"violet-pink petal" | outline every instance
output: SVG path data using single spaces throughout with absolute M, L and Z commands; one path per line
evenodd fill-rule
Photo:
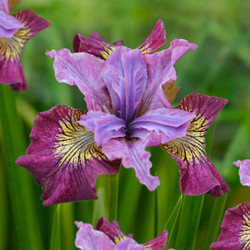
M 93 229 L 92 225 L 79 222 L 76 221 L 75 223 L 79 229 L 77 233 L 75 243 L 76 247 L 77 247 L 83 250 L 97 250 L 95 249 L 102 250 L 114 250 L 115 248 L 115 244 L 103 233 L 99 231 Z
M 54 65 L 55 75 L 57 81 L 66 83 L 70 85 L 77 86 L 81 92 L 85 95 L 85 100 L 89 111 L 90 110 L 103 110 L 104 105 L 105 106 L 110 109 L 110 101 L 108 93 L 105 85 L 102 79 L 102 73 L 104 66 L 105 62 L 99 58 L 87 53 L 72 53 L 67 49 L 62 49 L 57 51 L 53 50 L 49 52 L 47 50 L 46 54 L 51 57 L 54 61 Z
M 120 46 L 109 56 L 106 62 L 106 68 L 103 75 L 105 83 L 108 88 L 111 97 L 113 109 L 116 116 L 120 117 L 128 123 L 137 115 L 141 101 L 141 99 L 147 83 L 147 69 L 146 62 L 142 53 L 140 49 L 132 50 L 122 46 Z
M 209 193 L 213 197 L 219 196 L 230 190 L 229 188 L 215 167 L 209 159 L 206 153 L 206 144 L 205 137 L 208 129 L 219 112 L 226 104 L 228 100 L 216 97 L 193 93 L 184 98 L 176 108 L 195 114 L 196 116 L 191 122 L 187 130 L 187 133 L 185 137 L 179 138 L 168 142 L 162 146 L 177 162 L 179 168 L 180 176 L 179 182 L 180 184 L 181 190 L 184 194 L 191 195 L 199 195 L 205 193 Z
M 148 83 L 145 91 L 143 96 L 142 103 L 140 110 L 140 114 L 142 114 L 149 110 L 160 108 L 164 107 L 171 108 L 171 104 L 168 102 L 162 89 L 163 84 L 172 81 L 176 81 L 176 73 L 174 65 L 179 58 L 189 50 L 194 50 L 197 46 L 194 44 L 187 41 L 183 39 L 177 39 L 172 41 L 169 48 L 160 52 L 156 52 L 152 54 L 146 54 L 145 57 L 147 63 L 148 71 Z
M 9 14 L 9 10 L 8 3 L 9 0 L 1 0 L 0 3 L 0 11 L 2 11 L 8 14 Z
M 24 27 L 24 25 L 13 16 L 12 16 L 5 12 L 1 10 L 0 11 L 0 37 L 11 38 L 19 29 Z
M 210 248 L 214 250 L 245 250 L 250 249 L 250 203 L 242 203 L 232 208 L 228 209 L 225 213 L 221 226 L 221 232 L 216 242 L 211 244 Z
M 119 242 L 115 245 L 115 250 L 143 250 L 145 249 L 143 245 L 137 243 L 134 239 L 130 238 L 127 238 Z
M 112 161 L 117 159 L 121 159 L 122 163 L 125 168 L 134 168 L 137 177 L 141 183 L 147 186 L 147 188 L 151 191 L 155 190 L 160 183 L 159 178 L 150 174 L 150 169 L 152 164 L 149 160 L 150 156 L 149 152 L 145 151 L 145 147 L 149 144 L 146 138 L 144 141 L 140 139 L 135 139 L 131 141 L 126 141 L 125 137 L 120 139 L 111 139 L 107 144 L 103 145 L 102 150 L 109 160 Z
M 167 241 L 168 232 L 165 229 L 162 233 L 152 240 L 144 244 L 143 244 L 146 248 L 147 249 L 154 250 L 158 250 L 165 249 Z
M 195 117 L 195 115 L 182 110 L 174 109 L 159 108 L 154 110 L 149 111 L 143 115 L 133 120 L 129 125 L 129 135 L 134 138 L 135 137 L 139 137 L 146 138 L 147 134 L 151 132 L 154 132 L 159 135 L 161 139 L 160 143 L 163 144 L 169 141 L 180 137 L 184 137 L 186 135 L 186 131 L 189 125 L 191 120 Z
M 233 162 L 234 165 L 238 167 L 239 167 L 239 169 L 240 181 L 242 185 L 250 186 L 250 160 L 248 159 L 247 159 L 240 161 L 240 160 Z
M 116 174 L 119 170 L 120 162 L 110 162 L 102 152 L 95 144 L 93 133 L 87 131 L 84 127 L 77 123 L 84 111 L 61 105 L 44 112 L 38 114 L 36 118 L 30 135 L 31 143 L 27 150 L 25 155 L 18 158 L 17 164 L 26 168 L 34 177 L 38 184 L 42 185 L 44 193 L 41 198 L 44 200 L 44 205 L 48 205 L 56 203 L 82 200 L 97 199 L 95 188 L 94 190 L 95 181 L 100 174 Z
M 125 121 L 120 118 L 119 118 L 112 114 L 106 113 L 99 111 L 94 111 L 90 110 L 87 114 L 82 116 L 80 121 L 78 123 L 84 126 L 90 131 L 94 133 L 95 142 L 97 143 L 97 146 L 101 146 L 107 143 L 111 138 L 124 137 L 126 136 L 126 127 L 124 122 Z

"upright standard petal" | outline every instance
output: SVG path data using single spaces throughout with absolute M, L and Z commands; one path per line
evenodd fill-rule
M 30 171 L 38 183 L 42 185 L 44 193 L 41 198 L 44 200 L 44 205 L 48 205 L 61 202 L 67 202 L 81 200 L 97 199 L 94 187 L 96 179 L 100 174 L 114 174 L 119 171 L 120 161 L 112 162 L 108 161 L 101 149 L 96 146 L 94 139 L 93 133 L 86 131 L 84 127 L 77 122 L 84 113 L 84 111 L 75 109 L 62 105 L 55 107 L 48 111 L 38 114 L 31 133 L 31 143 L 26 152 L 26 155 L 19 157 L 17 163 Z
M 54 64 L 55 76 L 57 81 L 66 83 L 70 85 L 77 86 L 81 92 L 85 95 L 85 99 L 87 106 L 88 110 L 103 110 L 104 107 L 110 108 L 111 107 L 109 94 L 105 85 L 102 78 L 103 76 L 102 72 L 104 67 L 105 62 L 102 60 L 92 55 L 85 53 L 72 53 L 67 49 L 62 49 L 57 51 L 53 50 L 45 53 L 53 59 L 54 59 Z
M 125 120 L 126 124 L 129 124 L 130 121 L 135 118 L 138 112 L 141 101 L 141 99 L 147 83 L 147 68 L 145 60 L 140 50 L 132 50 L 125 47 L 119 47 L 110 55 L 106 62 L 106 68 L 103 74 L 104 81 L 109 91 L 112 103 L 113 110 L 115 115 Z
M 243 203 L 235 207 L 227 210 L 224 216 L 221 226 L 221 233 L 218 238 L 217 241 L 211 244 L 210 248 L 214 250 L 250 250 L 250 203 Z
M 233 162 L 234 165 L 240 168 L 239 173 L 240 177 L 240 181 L 242 185 L 250 186 L 250 160 L 248 159 L 246 159 L 241 161 L 239 160 L 235 162 Z
M 110 250 L 115 249 L 115 244 L 110 240 L 108 236 L 103 233 L 103 232 L 96 230 L 93 229 L 92 225 L 79 222 L 76 221 L 75 223 L 79 229 L 77 233 L 75 243 L 76 247 L 77 247 L 83 250 L 97 250 L 95 249 L 102 250 Z
M 46 20 L 40 17 L 31 11 L 29 10 L 23 10 L 16 13 L 14 17 L 21 22 L 24 26 L 24 28 L 19 29 L 13 36 L 11 39 L 5 38 L 0 38 L 0 83 L 11 85 L 13 90 L 23 90 L 27 89 L 27 85 L 24 74 L 23 67 L 21 61 L 21 54 L 26 43 L 31 38 L 40 31 L 51 25 Z
M 151 141 L 150 136 L 152 135 L 148 135 L 148 136 L 144 141 L 140 139 L 134 139 L 128 142 L 125 138 L 115 139 L 111 139 L 107 144 L 103 145 L 102 150 L 109 160 L 112 161 L 118 159 L 122 159 L 122 163 L 125 168 L 134 168 L 137 177 L 142 184 L 146 185 L 149 190 L 152 191 L 156 189 L 160 184 L 159 178 L 150 174 L 150 169 L 152 164 L 149 160 L 150 156 L 149 152 L 145 151 L 145 147 L 148 145 L 148 141 Z
M 187 111 L 196 115 L 196 117 L 191 122 L 187 130 L 187 134 L 185 137 L 179 138 L 162 145 L 163 149 L 167 150 L 170 155 L 176 160 L 179 167 L 180 177 L 179 181 L 182 193 L 189 195 L 198 195 L 206 193 L 210 193 L 211 197 L 216 197 L 229 191 L 229 188 L 207 156 L 205 149 L 206 146 L 205 141 L 205 137 L 208 129 L 219 112 L 226 104 L 227 100 L 221 98 L 208 96 L 194 93 L 184 98 L 176 108 Z
M 146 60 L 148 69 L 148 82 L 147 86 L 143 95 L 142 101 L 140 109 L 140 115 L 150 110 L 158 108 L 171 108 L 170 104 L 166 98 L 165 94 L 162 88 L 165 83 L 171 82 L 176 80 L 176 73 L 174 65 L 179 58 L 184 54 L 191 49 L 192 51 L 198 47 L 196 45 L 187 41 L 183 39 L 177 39 L 172 41 L 169 48 L 165 50 L 151 54 L 145 55 Z
M 149 54 L 154 52 L 161 48 L 166 42 L 167 41 L 166 36 L 166 32 L 165 30 L 163 21 L 159 19 L 156 23 L 151 33 L 146 39 L 146 40 L 137 48 L 142 50 L 143 54 Z

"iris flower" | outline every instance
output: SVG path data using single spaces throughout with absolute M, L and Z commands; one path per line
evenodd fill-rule
M 19 11 L 14 15 L 9 15 L 9 5 L 11 9 L 16 5 L 17 1 L 9 0 L 0 0 L 0 83 L 4 84 L 11 85 L 13 90 L 27 90 L 27 84 L 25 79 L 24 72 L 21 60 L 21 54 L 26 43 L 30 39 L 39 32 L 44 29 L 50 25 L 46 20 L 40 17 L 36 14 L 29 10 L 23 10 Z
M 213 196 L 221 195 L 229 189 L 205 153 L 205 135 L 208 128 L 222 107 L 226 104 L 227 100 L 198 94 L 193 94 L 183 99 L 178 107 L 172 108 L 164 93 L 163 88 L 166 84 L 177 80 L 174 65 L 179 58 L 190 49 L 196 49 L 196 45 L 182 39 L 172 41 L 169 48 L 160 52 L 149 53 L 160 47 L 156 34 L 161 37 L 165 32 L 162 22 L 158 21 L 152 33 L 138 49 L 130 49 L 121 45 L 117 46 L 103 58 L 92 54 L 90 48 L 88 53 L 84 52 L 72 53 L 67 49 L 53 50 L 47 53 L 54 61 L 55 76 L 57 80 L 79 88 L 85 97 L 88 112 L 68 107 L 63 105 L 55 107 L 48 111 L 38 114 L 31 133 L 31 143 L 27 150 L 26 155 L 19 158 L 16 163 L 26 168 L 33 174 L 38 183 L 42 185 L 44 190 L 42 197 L 45 205 L 61 202 L 92 199 L 97 199 L 94 187 L 97 176 L 101 174 L 114 174 L 119 171 L 120 163 L 126 168 L 133 168 L 139 181 L 153 191 L 160 183 L 159 178 L 150 174 L 151 162 L 149 161 L 150 153 L 144 150 L 148 146 L 154 146 L 161 145 L 177 162 L 180 168 L 180 179 L 181 189 L 185 194 L 195 195 L 208 192 Z
M 212 243 L 213 244 L 209 247 L 214 250 L 246 250 L 250 249 L 250 203 L 243 203 L 235 207 L 227 210 L 224 216 L 221 226 L 221 233 L 218 238 L 216 242 Z
M 240 181 L 242 185 L 245 185 L 250 186 L 250 160 L 248 159 L 246 159 L 241 161 L 239 160 L 235 162 L 233 162 L 234 165 L 240 168 L 239 173 L 240 177 Z
M 131 249 L 138 250 L 142 250 L 146 249 L 150 250 L 157 250 L 164 249 L 167 241 L 167 231 L 165 230 L 158 236 L 154 239 L 144 244 L 138 244 L 134 239 L 133 241 L 132 235 L 125 235 L 121 230 L 117 221 L 112 221 L 112 223 L 108 222 L 105 218 L 101 218 L 98 222 L 95 231 L 91 225 L 80 222 L 75 222 L 79 229 L 77 233 L 76 238 L 75 244 L 78 248 L 83 249 L 93 250 L 97 249 L 110 250 Z

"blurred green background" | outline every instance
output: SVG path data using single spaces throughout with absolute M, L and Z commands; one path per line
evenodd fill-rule
M 20 185 L 29 192 L 24 200 L 17 196 L 20 207 L 14 205 L 10 194 L 15 184 L 9 176 L 8 163 L 24 153 L 29 143 L 29 134 L 37 113 L 47 110 L 58 104 L 65 104 L 75 108 L 85 109 L 82 95 L 78 89 L 56 81 L 51 59 L 44 54 L 46 50 L 65 48 L 72 49 L 73 36 L 77 33 L 88 35 L 94 31 L 102 35 L 105 40 L 111 42 L 123 39 L 126 46 L 134 48 L 141 44 L 150 33 L 159 18 L 164 20 L 168 41 L 164 48 L 168 47 L 170 41 L 176 38 L 183 38 L 199 45 L 198 49 L 189 52 L 176 64 L 177 76 L 176 85 L 182 87 L 176 98 L 175 105 L 185 96 L 194 92 L 230 99 L 228 105 L 221 111 L 207 135 L 207 151 L 210 158 L 231 188 L 230 194 L 212 200 L 208 195 L 197 197 L 184 197 L 177 203 L 180 196 L 177 165 L 167 153 L 159 148 L 150 149 L 153 166 L 152 172 L 160 177 L 161 185 L 156 192 L 150 192 L 138 182 L 133 170 L 122 169 L 119 175 L 118 221 L 124 233 L 133 233 L 136 240 L 141 243 L 151 240 L 158 233 L 162 232 L 166 224 L 171 235 L 168 246 L 178 249 L 206 249 L 217 237 L 223 213 L 228 208 L 243 202 L 250 202 L 250 188 L 241 186 L 238 174 L 238 168 L 231 163 L 235 160 L 249 158 L 250 138 L 250 22 L 249 18 L 250 2 L 246 0 L 212 0 L 208 1 L 186 0 L 175 1 L 165 0 L 138 0 L 134 1 L 116 0 L 103 1 L 99 0 L 24 0 L 13 10 L 13 14 L 20 9 L 30 9 L 51 22 L 52 26 L 38 34 L 28 42 L 22 55 L 23 64 L 29 91 L 14 93 L 18 114 L 21 121 L 17 135 L 23 137 L 24 145 L 10 156 L 1 126 L 0 131 L 1 148 L 0 177 L 0 249 L 75 249 L 74 244 L 76 228 L 73 222 L 77 220 L 94 224 L 102 216 L 109 216 L 106 208 L 113 199 L 106 194 L 110 184 L 110 176 L 100 176 L 97 183 L 99 199 L 95 201 L 87 201 L 44 207 L 40 198 L 42 190 L 27 171 L 16 166 L 25 178 L 20 180 Z M 30 210 L 23 212 L 34 221 L 32 226 L 20 234 L 22 226 L 17 223 L 16 216 L 27 203 Z M 25 243 L 25 237 L 32 238 Z M 9 86 L 0 86 L 1 90 Z M 12 123 L 16 122 L 14 116 Z

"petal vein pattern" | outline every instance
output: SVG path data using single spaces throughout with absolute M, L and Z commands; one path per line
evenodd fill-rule
M 12 38 L 8 38 L 0 37 L 0 82 L 4 84 L 11 84 L 13 90 L 27 90 L 27 85 L 21 60 L 21 54 L 26 43 L 35 35 L 42 30 L 50 26 L 50 23 L 33 12 L 29 10 L 21 10 L 13 16 L 22 23 L 25 27 L 19 29 L 13 36 Z
M 191 122 L 187 130 L 187 136 L 173 140 L 161 146 L 163 149 L 167 150 L 170 155 L 176 160 L 179 167 L 180 176 L 179 183 L 180 181 L 181 190 L 184 194 L 193 195 L 198 195 L 209 192 L 212 197 L 216 197 L 229 191 L 229 188 L 207 156 L 205 149 L 206 146 L 205 141 L 205 137 L 208 129 L 219 112 L 226 104 L 227 100 L 221 98 L 208 96 L 200 94 L 191 94 L 183 99 L 176 109 L 181 109 L 197 115 Z
M 44 205 L 48 205 L 60 202 L 65 202 L 81 200 L 96 199 L 96 192 L 94 187 L 97 176 L 104 173 L 109 174 L 113 174 L 119 171 L 120 161 L 109 162 L 101 150 L 96 146 L 92 132 L 86 131 L 84 127 L 77 123 L 84 111 L 72 109 L 63 105 L 57 106 L 48 111 L 39 114 L 36 119 L 31 134 L 31 143 L 27 151 L 25 156 L 21 156 L 17 161 L 18 164 L 28 169 L 33 175 L 37 182 L 43 186 L 44 191 L 42 198 L 44 201 Z
M 134 168 L 137 177 L 142 184 L 146 185 L 149 190 L 155 190 L 160 183 L 159 178 L 154 176 L 151 176 L 150 171 L 152 164 L 149 160 L 150 156 L 150 153 L 145 151 L 145 147 L 149 144 L 147 139 L 143 141 L 139 139 L 131 141 L 127 141 L 123 138 L 119 139 L 112 139 L 106 144 L 102 148 L 103 152 L 111 162 L 116 159 L 122 159 L 122 163 L 125 168 Z
M 250 250 L 250 203 L 242 203 L 232 208 L 228 209 L 225 213 L 221 226 L 221 232 L 216 242 L 211 244 L 210 248 L 214 250 L 228 249 L 237 250 Z
M 72 53 L 67 49 L 62 49 L 57 51 L 53 50 L 49 52 L 47 50 L 46 54 L 51 57 L 54 61 L 55 76 L 57 81 L 66 83 L 70 85 L 77 86 L 81 92 L 85 95 L 85 99 L 87 106 L 88 110 L 103 110 L 105 106 L 106 108 L 110 109 L 110 98 L 105 84 L 102 79 L 102 73 L 104 66 L 105 62 L 102 60 L 90 54 L 84 53 Z

